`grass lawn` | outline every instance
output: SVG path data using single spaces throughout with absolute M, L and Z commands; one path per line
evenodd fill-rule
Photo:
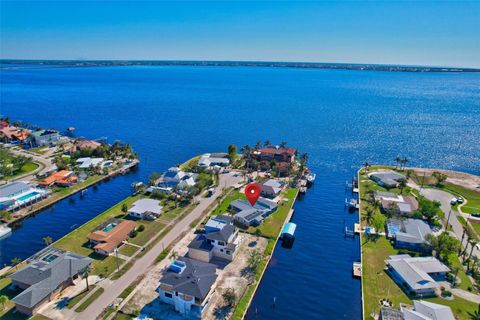
M 11 174 L 5 175 L 7 176 L 2 177 L 2 180 L 5 180 L 13 178 L 33 171 L 39 167 L 39 164 L 38 164 L 34 162 L 27 162 L 27 163 L 20 167 L 16 166 L 7 167 Z M 0 163 L 5 164 L 11 164 L 15 162 L 15 160 L 19 158 L 19 157 L 13 154 L 1 147 L 0 150 Z
M 90 304 L 104 292 L 104 289 L 101 287 L 97 290 L 86 299 L 79 307 L 75 309 L 75 312 L 81 312 L 85 310 Z
M 138 247 L 127 244 L 124 244 L 118 251 L 119 253 L 126 256 L 131 256 L 139 250 L 139 248 Z
M 51 320 L 51 319 L 40 314 L 38 314 L 34 316 L 29 319 L 30 320 Z
M 218 205 L 212 212 L 212 215 L 218 215 L 226 213 L 228 211 L 230 203 L 235 200 L 240 199 L 246 199 L 245 195 L 243 193 L 238 190 L 232 190 Z
M 297 188 L 288 188 L 284 193 L 283 197 L 289 201 L 281 201 L 278 206 L 276 211 L 266 218 L 263 222 L 258 228 L 260 231 L 262 236 L 272 239 L 275 239 L 278 235 L 292 206 L 294 200 L 297 193 Z M 255 233 L 256 228 L 250 227 L 247 231 L 251 233 Z
M 37 147 L 28 149 L 29 152 L 35 153 L 40 155 L 44 155 L 48 150 L 49 148 L 46 146 L 39 146 L 41 147 Z
M 68 309 L 71 309 L 81 300 L 97 286 L 93 285 L 90 285 L 89 288 L 91 290 L 86 291 L 86 290 L 82 292 L 73 298 L 68 301 L 67 306 Z
M 467 230 L 467 232 L 469 235 L 477 240 L 479 240 L 480 228 L 480 224 L 471 224 L 472 226 L 469 225 L 463 216 L 457 216 L 457 219 L 462 226 Z
M 383 298 L 387 298 L 393 302 L 394 307 L 398 308 L 400 302 L 409 303 L 409 298 L 397 285 L 384 270 L 386 266 L 385 261 L 390 255 L 398 254 L 398 250 L 394 249 L 388 240 L 384 237 L 380 237 L 375 241 L 370 241 L 366 242 L 362 236 L 363 245 L 362 248 L 363 254 L 362 277 L 362 281 L 364 297 L 364 311 L 365 319 L 372 319 L 370 315 L 372 313 L 378 314 L 380 310 L 380 305 L 379 300 Z
M 186 171 L 192 171 L 192 169 L 196 167 L 201 156 L 200 155 L 195 157 L 194 157 L 185 162 L 179 166 L 181 170 Z
M 449 262 L 450 260 L 451 267 L 456 266 L 460 268 L 459 274 L 458 272 L 457 277 L 461 279 L 461 283 L 457 284 L 457 288 L 464 289 L 462 290 L 467 290 L 470 288 L 472 288 L 472 284 L 470 280 L 462 266 L 460 261 L 457 255 L 455 254 L 451 254 L 448 258 Z
M 159 221 L 142 221 L 142 223 L 145 227 L 145 228 L 142 232 L 138 232 L 137 236 L 128 240 L 131 243 L 141 246 L 145 245 L 145 244 L 164 228 L 165 226 L 166 225 Z

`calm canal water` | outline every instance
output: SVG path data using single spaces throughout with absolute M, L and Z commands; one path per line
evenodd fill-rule
M 357 217 L 344 211 L 345 183 L 362 163 L 391 163 L 398 154 L 409 157 L 411 165 L 454 169 L 480 174 L 480 74 L 395 73 L 330 70 L 265 68 L 186 67 L 110 67 L 105 68 L 69 68 L 2 70 L 0 84 L 0 114 L 35 125 L 63 129 L 74 125 L 77 135 L 91 138 L 108 137 L 109 141 L 120 140 L 131 143 L 140 156 L 142 163 L 137 171 L 90 188 L 83 198 L 77 195 L 22 223 L 11 236 L 0 243 L 1 253 L 0 263 L 8 263 L 14 257 L 26 258 L 43 247 L 42 238 L 48 235 L 56 240 L 127 196 L 132 182 L 146 179 L 151 171 L 161 171 L 203 152 L 224 151 L 229 143 L 254 144 L 257 140 L 286 141 L 309 155 L 309 165 L 317 174 L 316 184 L 301 201 L 296 202 L 294 220 L 297 225 L 295 246 L 289 250 L 278 247 L 249 311 L 247 319 L 357 319 L 361 317 L 360 282 L 351 278 L 351 262 L 359 259 L 359 240 L 344 240 L 343 234 L 344 225 L 352 226 Z

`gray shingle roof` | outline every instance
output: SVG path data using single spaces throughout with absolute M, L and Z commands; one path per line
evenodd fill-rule
M 430 273 L 448 272 L 450 269 L 434 257 L 417 257 L 413 258 L 408 255 L 398 255 L 394 256 L 390 256 L 390 258 L 387 262 L 402 278 L 413 290 L 422 289 L 434 289 L 439 286 L 429 274 Z
M 169 269 L 166 271 L 160 281 L 162 283 L 172 286 L 174 291 L 193 296 L 198 299 L 202 300 L 206 297 L 217 277 L 216 272 L 216 266 L 212 264 L 206 263 L 183 257 L 176 259 L 183 262 L 186 264 L 186 268 L 180 273 L 173 272 Z
M 205 238 L 211 240 L 225 241 L 226 242 L 235 231 L 235 227 L 232 225 L 225 225 L 221 230 L 213 232 L 211 232 L 205 235 Z
M 11 275 L 12 281 L 17 281 L 30 286 L 11 300 L 15 303 L 30 308 L 35 306 L 57 288 L 60 284 L 79 273 L 80 271 L 92 262 L 92 259 L 69 252 L 64 252 L 60 254 L 57 252 L 52 254 L 58 256 L 49 263 L 44 259 L 53 255 L 47 252 L 47 254 L 43 255 L 36 260 L 20 270 Z

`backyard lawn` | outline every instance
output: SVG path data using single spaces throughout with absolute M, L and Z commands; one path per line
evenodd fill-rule
M 228 211 L 230 203 L 235 200 L 240 199 L 246 199 L 244 193 L 240 192 L 241 191 L 235 189 L 235 190 L 230 191 L 227 195 L 220 203 L 212 212 L 212 215 L 218 215 L 226 213 Z
M 278 206 L 276 211 L 266 218 L 263 222 L 258 228 L 260 231 L 262 236 L 273 239 L 275 239 L 281 231 L 281 229 L 290 210 L 296 197 L 298 189 L 294 188 L 290 188 L 285 191 L 283 195 L 284 199 L 288 199 L 288 201 L 281 200 Z M 250 227 L 247 231 L 251 233 L 255 233 L 256 228 Z

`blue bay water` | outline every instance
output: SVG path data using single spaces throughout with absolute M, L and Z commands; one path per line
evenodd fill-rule
M 1 263 L 9 263 L 13 257 L 26 258 L 43 247 L 42 238 L 48 235 L 56 240 L 129 195 L 131 182 L 146 179 L 151 171 L 161 171 L 203 152 L 224 151 L 228 144 L 255 144 L 256 140 L 285 141 L 309 154 L 309 165 L 317 174 L 317 181 L 304 198 L 296 203 L 293 221 L 297 223 L 296 240 L 293 249 L 277 248 L 248 314 L 247 319 L 291 319 L 295 317 L 314 319 L 357 319 L 361 317 L 360 282 L 351 278 L 352 261 L 359 259 L 359 240 L 345 240 L 342 233 L 345 225 L 352 227 L 357 217 L 344 211 L 345 184 L 363 162 L 392 164 L 397 155 L 407 156 L 412 166 L 437 167 L 480 174 L 480 74 L 398 73 L 365 71 L 226 67 L 106 67 L 102 68 L 58 68 L 2 70 L 0 82 L 0 114 L 35 125 L 61 129 L 74 125 L 77 135 L 91 138 L 108 137 L 109 141 L 120 140 L 130 143 L 140 156 L 141 164 L 137 171 L 114 179 L 89 189 L 83 198 L 76 195 L 25 221 L 9 237 L 1 242 Z

